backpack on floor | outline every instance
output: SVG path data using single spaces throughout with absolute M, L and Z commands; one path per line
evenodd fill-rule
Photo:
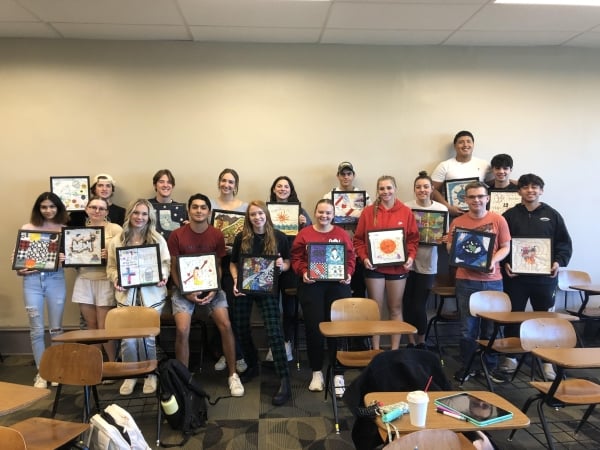
M 151 450 L 134 419 L 126 410 L 115 404 L 106 407 L 105 410 L 91 417 L 90 422 L 90 429 L 87 447 L 91 450 Z
M 161 406 L 167 421 L 173 429 L 182 431 L 184 436 L 182 442 L 174 444 L 159 443 L 163 447 L 183 446 L 207 421 L 207 404 L 210 397 L 202 388 L 199 382 L 195 380 L 185 365 L 175 359 L 170 359 L 159 362 L 159 380 L 161 391 Z

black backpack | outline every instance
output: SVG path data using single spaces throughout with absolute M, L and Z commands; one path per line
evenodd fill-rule
M 168 359 L 160 362 L 159 367 L 159 379 L 161 391 L 161 403 L 163 411 L 168 423 L 173 429 L 182 431 L 184 437 L 181 443 L 173 444 L 159 443 L 163 447 L 183 446 L 207 421 L 207 405 L 210 399 L 209 395 L 203 390 L 199 382 L 193 378 L 187 367 L 176 359 Z

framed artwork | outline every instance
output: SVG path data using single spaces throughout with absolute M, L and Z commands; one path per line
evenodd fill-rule
M 172 231 L 180 227 L 187 218 L 187 208 L 185 203 L 171 202 L 173 203 L 153 203 L 153 206 L 156 212 L 156 229 L 166 240 Z
M 334 218 L 333 222 L 337 224 L 356 224 L 366 204 L 366 191 L 332 191 L 332 201 L 334 205 Z
M 287 203 L 267 202 L 267 207 L 269 211 L 274 227 L 289 236 L 294 236 L 298 234 L 299 228 L 300 203 Z
M 418 209 L 413 209 L 413 214 L 415 218 L 419 232 L 419 245 L 438 245 L 442 243 L 442 238 L 447 231 L 447 223 L 448 211 L 438 211 Z
M 182 294 L 185 294 L 198 291 L 214 291 L 220 289 L 217 265 L 216 253 L 210 253 L 208 254 L 186 255 L 181 255 L 177 257 L 177 268 L 180 281 L 180 290 Z
M 260 256 L 240 255 L 238 278 L 238 290 L 246 294 L 259 295 L 277 295 L 277 286 L 278 270 L 274 263 L 279 256 Z
M 308 259 L 308 278 L 313 280 L 322 281 L 340 281 L 347 279 L 346 260 L 346 248 L 344 243 L 308 243 L 307 247 Z
M 105 264 L 101 257 L 101 252 L 104 245 L 104 227 L 64 227 L 62 233 L 62 237 L 64 244 L 65 259 L 64 264 L 65 267 L 91 266 L 100 266 Z
M 53 232 L 30 230 L 19 230 L 18 232 L 12 267 L 13 270 L 28 269 L 42 271 L 56 271 L 58 267 L 60 250 L 60 246 L 61 232 Z
M 450 253 L 450 265 L 483 272 L 489 272 L 489 268 L 493 254 L 493 248 L 496 236 L 495 234 L 481 231 L 457 228 L 454 231 Z
M 369 259 L 374 266 L 396 265 L 403 264 L 406 260 L 405 236 L 403 227 L 393 229 L 369 231 L 367 234 Z
M 456 206 L 463 210 L 468 210 L 468 206 L 466 202 L 466 194 L 465 187 L 471 182 L 480 180 L 476 177 L 467 178 L 450 180 L 445 180 L 445 185 L 446 199 L 450 206 Z
M 213 209 L 211 219 L 212 225 L 223 232 L 225 239 L 226 246 L 232 246 L 236 235 L 242 231 L 245 218 L 245 213 L 217 209 Z
M 511 264 L 512 272 L 517 274 L 532 275 L 550 275 L 552 271 L 553 257 L 552 251 L 553 247 L 552 239 L 547 237 L 513 237 L 511 243 Z
M 489 210 L 495 212 L 499 214 L 503 214 L 506 210 L 520 203 L 521 203 L 521 197 L 518 192 L 512 191 L 512 192 L 500 190 L 490 190 L 489 193 L 490 198 L 489 203 Z
M 162 280 L 162 275 L 160 263 L 160 253 L 158 244 L 147 245 L 120 247 L 116 249 L 117 255 L 118 279 L 119 285 L 125 288 L 137 287 L 147 285 L 154 285 L 158 283 Z
M 50 176 L 50 190 L 60 198 L 68 211 L 81 211 L 85 209 L 90 196 L 89 191 L 90 184 L 88 176 L 74 176 L 70 177 L 64 176 Z

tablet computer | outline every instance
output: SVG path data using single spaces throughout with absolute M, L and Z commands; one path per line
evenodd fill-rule
M 480 399 L 469 393 L 465 392 L 435 399 L 434 403 L 438 406 L 460 415 L 470 422 L 479 426 L 484 426 L 513 418 L 513 413 L 498 407 L 486 401 Z

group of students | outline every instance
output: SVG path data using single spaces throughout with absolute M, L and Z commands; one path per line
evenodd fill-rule
M 175 358 L 188 365 L 191 318 L 196 306 L 206 306 L 219 332 L 223 356 L 214 367 L 218 370 L 228 369 L 228 384 L 232 396 L 244 396 L 244 385 L 259 373 L 259 358 L 252 338 L 250 318 L 254 302 L 260 307 L 269 346 L 268 359 L 272 360 L 281 383 L 271 402 L 282 406 L 291 396 L 288 362 L 293 357 L 291 353 L 295 308 L 288 288 L 296 288 L 304 319 L 309 363 L 313 374 L 308 390 L 318 392 L 325 388 L 322 370 L 325 358 L 324 339 L 319 330 L 319 322 L 330 320 L 330 305 L 336 299 L 353 296 L 370 297 L 387 310 L 391 320 L 404 320 L 416 326 L 417 333 L 408 337 L 410 346 L 425 347 L 426 302 L 438 268 L 438 246 L 419 246 L 419 232 L 412 210 L 449 211 L 452 221 L 448 234 L 437 243 L 449 247 L 456 227 L 492 231 L 497 237 L 488 273 L 459 268 L 456 274 L 457 295 L 463 320 L 462 357 L 468 360 L 473 341 L 486 330 L 482 322 L 468 314 L 468 298 L 472 292 L 485 289 L 506 290 L 514 297 L 513 308 L 524 308 L 529 296 L 535 309 L 552 307 L 557 268 L 566 265 L 571 255 L 571 241 L 561 216 L 556 211 L 539 201 L 544 182 L 532 173 L 521 177 L 516 185 L 509 178 L 513 160 L 507 155 L 497 155 L 492 161 L 494 180 L 489 163 L 472 157 L 474 138 L 469 131 L 458 132 L 454 141 L 457 156 L 441 163 L 430 176 L 421 171 L 414 181 L 414 199 L 404 203 L 397 199 L 395 177 L 384 175 L 377 180 L 375 201 L 366 196 L 366 204 L 355 226 L 334 225 L 335 209 L 331 198 L 334 191 L 356 191 L 354 165 L 344 160 L 337 169 L 338 185 L 317 202 L 312 219 L 304 209 L 300 210 L 298 235 L 289 237 L 274 227 L 265 201 L 244 202 L 238 198 L 239 176 L 234 169 L 225 169 L 218 175 L 218 195 L 214 200 L 203 194 L 193 194 L 185 205 L 172 201 L 175 178 L 168 169 L 159 170 L 153 178 L 156 198 L 134 200 L 126 210 L 112 203 L 116 182 L 108 173 L 95 176 L 91 192 L 84 216 L 69 215 L 59 198 L 49 191 L 40 195 L 33 206 L 30 222 L 21 228 L 59 232 L 65 225 L 104 226 L 105 242 L 102 258 L 107 260 L 106 267 L 79 267 L 73 291 L 73 302 L 79 303 L 87 328 L 103 328 L 108 309 L 140 304 L 161 310 L 170 294 L 176 327 Z M 37 366 L 44 349 L 44 298 L 47 304 L 51 336 L 61 332 L 66 289 L 62 267 L 53 273 L 21 269 L 26 309 L 30 320 L 32 349 Z M 554 262 L 551 277 L 516 277 L 505 263 L 511 235 L 528 236 L 533 233 L 554 238 Z M 116 259 L 117 247 L 158 243 L 163 280 L 155 285 L 126 289 L 120 286 Z M 177 268 L 178 256 L 215 253 L 222 287 L 216 291 L 199 291 L 183 294 Z M 246 294 L 240 291 L 238 280 L 241 255 L 274 256 L 279 275 L 278 294 Z M 347 278 L 337 282 L 316 281 L 309 276 L 307 247 L 311 243 L 344 243 Z M 406 254 L 403 264 L 378 266 L 371 262 L 367 239 L 370 231 L 403 228 Z M 210 223 L 212 209 L 245 213 L 244 225 L 231 246 L 226 246 L 223 233 Z M 488 187 L 485 180 L 496 189 L 517 190 L 524 201 L 503 216 L 487 211 Z M 467 211 L 457 210 L 439 193 L 444 180 L 472 177 L 481 179 L 466 186 Z M 292 179 L 283 175 L 275 179 L 270 190 L 270 202 L 299 202 Z M 137 340 L 125 340 L 120 348 L 123 362 L 139 359 Z M 125 380 L 120 389 L 121 395 L 131 395 L 138 380 Z M 149 393 L 156 391 L 157 378 L 148 375 L 142 391 Z M 342 375 L 334 376 L 335 394 L 341 394 L 344 383 Z M 116 358 L 113 342 L 103 345 L 109 361 Z M 145 357 L 156 358 L 156 346 L 152 338 Z M 391 349 L 399 348 L 401 335 L 391 336 Z M 37 375 L 34 386 L 46 387 L 46 382 Z M 373 336 L 373 347 L 380 348 L 379 336 Z

